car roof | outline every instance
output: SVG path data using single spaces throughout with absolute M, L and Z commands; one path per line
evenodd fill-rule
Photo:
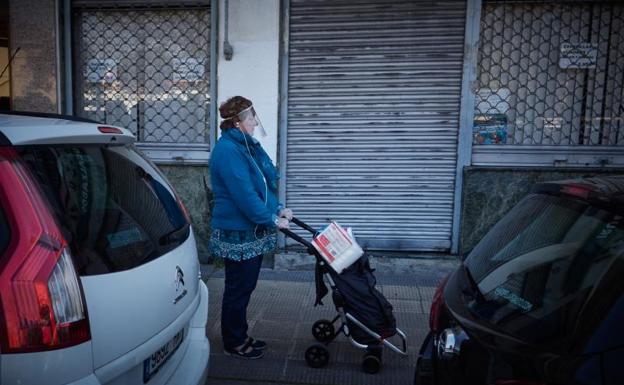
M 101 144 L 114 143 L 133 143 L 135 139 L 131 132 L 123 128 L 90 121 L 85 119 L 51 114 L 22 113 L 0 112 L 0 144 L 11 145 L 58 144 L 78 144 L 97 143 Z M 113 132 L 101 132 L 102 127 L 106 127 L 105 131 L 112 129 Z

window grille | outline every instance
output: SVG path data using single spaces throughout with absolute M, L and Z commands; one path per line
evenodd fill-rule
M 79 114 L 85 117 L 130 129 L 141 142 L 205 144 L 209 142 L 210 80 L 210 12 L 208 7 L 186 9 L 174 8 L 137 9 L 89 9 L 79 10 L 77 16 L 78 55 L 77 94 Z
M 482 11 L 477 73 L 473 141 L 474 145 L 579 146 L 624 146 L 624 97 L 623 93 L 624 75 L 624 4 L 617 2 L 574 2 L 557 3 L 535 2 L 484 2 Z

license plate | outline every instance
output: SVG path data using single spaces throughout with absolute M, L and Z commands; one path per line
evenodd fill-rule
M 164 364 L 174 353 L 183 341 L 184 333 L 184 329 L 179 332 L 169 341 L 151 355 L 148 359 L 144 360 L 143 382 L 146 383 L 153 377 Z

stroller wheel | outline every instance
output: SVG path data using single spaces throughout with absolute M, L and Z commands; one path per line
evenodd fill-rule
M 362 362 L 362 368 L 364 372 L 371 374 L 376 374 L 380 369 L 381 365 L 381 361 L 378 357 L 374 355 L 366 354 Z
M 306 350 L 305 355 L 305 359 L 308 366 L 315 368 L 319 368 L 323 367 L 327 365 L 329 361 L 329 352 L 324 346 L 319 344 L 316 344 L 311 346 Z
M 315 322 L 312 327 L 312 333 L 315 339 L 320 342 L 326 342 L 331 341 L 334 337 L 335 330 L 333 325 L 331 321 L 324 319 L 322 319 Z

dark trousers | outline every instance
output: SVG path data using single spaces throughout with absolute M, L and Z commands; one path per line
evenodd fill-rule
M 243 344 L 248 337 L 247 332 L 248 328 L 247 319 L 247 307 L 252 293 L 256 286 L 262 261 L 262 255 L 247 260 L 239 261 L 235 261 L 224 258 L 225 266 L 225 285 L 222 304 L 221 327 L 224 349 L 232 349 Z

